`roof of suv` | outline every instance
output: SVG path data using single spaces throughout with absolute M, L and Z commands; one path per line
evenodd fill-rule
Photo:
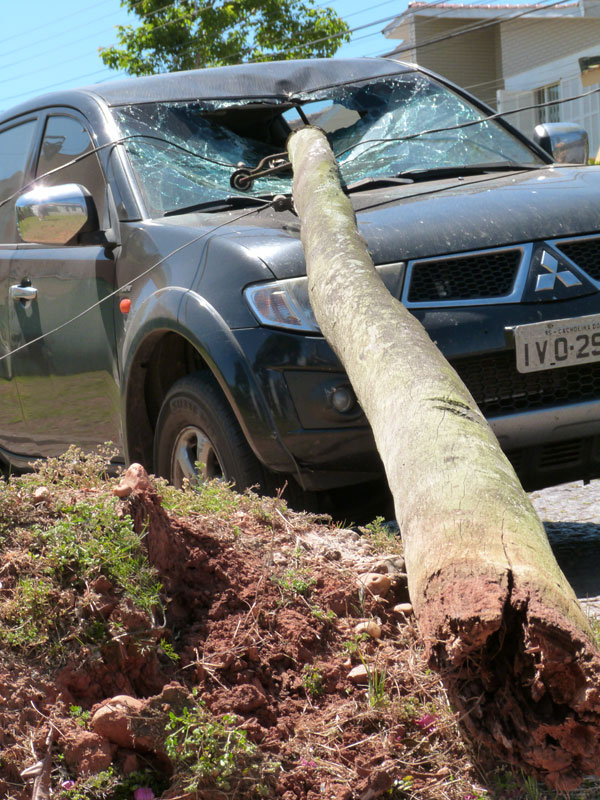
M 404 72 L 412 68 L 407 64 L 382 58 L 357 58 L 353 59 L 319 59 L 255 63 L 160 74 L 93 85 L 85 89 L 103 98 L 108 105 L 114 106 L 136 103 L 198 99 L 222 99 L 278 97 L 283 99 L 299 93 L 329 86 Z
M 284 100 L 300 93 L 340 84 L 392 75 L 414 70 L 414 66 L 402 62 L 381 58 L 330 59 L 323 58 L 246 64 L 209 68 L 118 80 L 72 89 L 53 92 L 30 99 L 12 108 L 0 113 L 0 121 L 8 120 L 17 115 L 51 105 L 63 104 L 76 106 L 91 96 L 102 99 L 109 106 L 180 100 L 256 99 L 275 98 Z

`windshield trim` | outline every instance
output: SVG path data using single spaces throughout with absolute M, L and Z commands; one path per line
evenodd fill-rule
M 398 176 L 415 178 L 434 169 L 438 152 L 440 169 L 458 170 L 531 169 L 548 165 L 551 160 L 518 132 L 474 98 L 421 70 L 405 70 L 371 78 L 365 77 L 334 84 L 336 91 L 330 94 L 326 88 L 297 92 L 282 101 L 247 99 L 241 103 L 231 100 L 132 104 L 114 109 L 120 129 L 129 141 L 126 152 L 142 194 L 146 213 L 152 218 L 207 202 L 208 206 L 237 191 L 241 197 L 290 192 L 289 176 L 278 177 L 280 170 L 288 164 L 281 147 L 290 130 L 305 124 L 308 118 L 298 110 L 299 120 L 283 118 L 285 110 L 304 107 L 314 125 L 323 125 L 338 160 L 344 183 L 353 184 L 365 177 L 381 178 Z M 477 134 L 461 136 L 460 130 L 484 125 Z M 240 173 L 247 188 L 230 182 Z M 218 168 L 200 168 L 200 160 Z M 281 164 L 270 164 L 274 155 L 281 159 Z M 421 139 L 417 148 L 406 144 Z M 356 120 L 349 121 L 348 112 L 356 114 Z M 171 155 L 171 148 L 183 156 Z M 268 131 L 277 131 L 273 139 Z

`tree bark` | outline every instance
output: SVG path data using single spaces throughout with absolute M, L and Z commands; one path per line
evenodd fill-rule
M 551 551 L 545 531 L 505 454 L 465 386 L 417 320 L 383 287 L 357 228 L 351 204 L 340 188 L 338 165 L 323 133 L 312 127 L 293 133 L 287 145 L 294 172 L 293 200 L 301 221 L 311 303 L 321 330 L 341 361 L 372 428 L 389 483 L 404 544 L 410 594 L 431 664 L 440 671 L 451 699 L 469 733 L 498 756 L 561 789 L 574 788 L 583 776 L 600 773 L 600 660 L 587 619 Z

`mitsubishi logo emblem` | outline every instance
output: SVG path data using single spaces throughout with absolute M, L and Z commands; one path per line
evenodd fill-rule
M 567 288 L 582 285 L 580 281 L 573 272 L 566 268 L 559 271 L 560 265 L 558 260 L 544 249 L 541 259 L 541 264 L 548 272 L 538 275 L 535 291 L 553 290 L 557 279 Z

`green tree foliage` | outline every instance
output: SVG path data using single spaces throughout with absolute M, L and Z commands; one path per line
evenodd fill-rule
M 343 42 L 349 41 L 348 25 L 330 8 L 318 8 L 313 0 L 196 0 L 178 0 L 168 3 L 163 0 L 122 0 L 121 5 L 140 18 L 140 26 L 118 26 L 118 46 L 101 49 L 100 55 L 105 64 L 137 76 L 243 62 L 332 56 Z

